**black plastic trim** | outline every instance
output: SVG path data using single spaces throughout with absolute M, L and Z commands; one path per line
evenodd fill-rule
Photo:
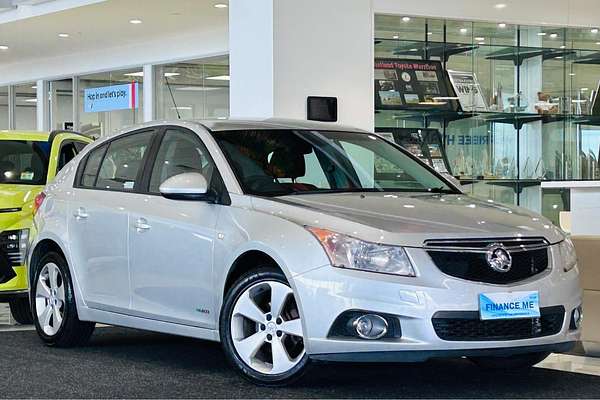
M 420 362 L 435 358 L 449 358 L 472 357 L 505 357 L 522 354 L 543 352 L 554 353 L 562 353 L 570 351 L 575 347 L 576 342 L 565 342 L 542 345 L 509 347 L 494 348 L 472 349 L 432 350 L 421 350 L 386 351 L 364 352 L 338 353 L 325 353 L 308 355 L 312 359 L 318 361 L 347 362 Z

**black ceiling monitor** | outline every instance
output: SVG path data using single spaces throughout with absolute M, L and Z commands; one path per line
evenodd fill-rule
M 337 97 L 325 97 L 309 96 L 307 99 L 307 119 L 312 121 L 333 122 L 337 122 L 338 118 L 337 103 Z

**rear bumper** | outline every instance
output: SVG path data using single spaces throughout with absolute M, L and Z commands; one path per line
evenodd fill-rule
M 312 354 L 310 358 L 317 361 L 350 362 L 421 362 L 434 358 L 482 357 L 482 356 L 503 357 L 532 353 L 544 352 L 553 353 L 567 352 L 573 349 L 576 343 L 573 341 L 543 345 L 498 348 L 464 349 L 419 351 L 405 350 L 407 351 L 383 351 L 336 353 Z

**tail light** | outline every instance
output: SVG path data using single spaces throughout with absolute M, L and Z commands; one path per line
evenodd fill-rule
M 33 214 L 35 215 L 43 203 L 46 197 L 46 195 L 44 192 L 40 192 L 35 198 L 33 206 Z

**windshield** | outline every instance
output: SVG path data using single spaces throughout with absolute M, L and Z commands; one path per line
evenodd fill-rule
M 44 185 L 46 182 L 49 152 L 49 143 L 45 142 L 6 140 L 0 141 L 0 184 Z
M 375 135 L 350 132 L 323 131 L 275 130 L 218 131 L 214 135 L 227 158 L 246 193 L 263 196 L 278 196 L 292 194 L 302 194 L 336 192 L 418 192 L 457 193 L 457 191 L 402 150 Z

